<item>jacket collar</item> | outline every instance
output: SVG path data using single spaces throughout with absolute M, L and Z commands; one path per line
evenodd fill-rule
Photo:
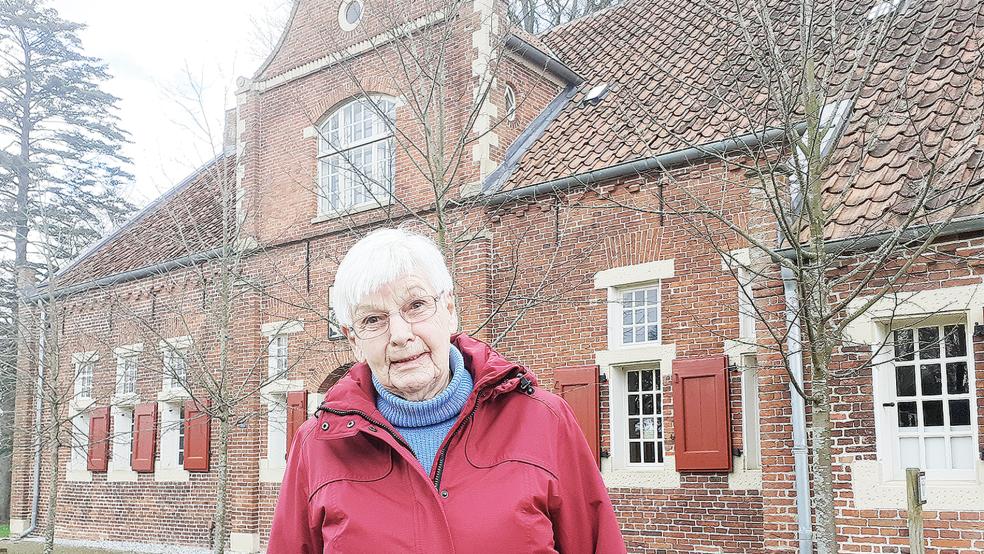
M 521 380 L 536 386 L 536 379 L 527 369 L 507 360 L 486 344 L 463 333 L 459 333 L 451 336 L 451 341 L 462 353 L 466 369 L 471 373 L 475 386 L 469 401 L 473 401 L 478 392 L 493 385 L 491 398 L 513 390 L 522 385 Z M 357 410 L 369 414 L 377 413 L 375 402 L 376 393 L 372 384 L 371 371 L 365 362 L 359 362 L 352 367 L 345 376 L 327 391 L 323 406 L 336 410 Z

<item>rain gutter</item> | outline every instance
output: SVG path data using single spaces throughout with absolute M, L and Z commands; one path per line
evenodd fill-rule
M 169 260 L 141 268 L 96 279 L 59 289 L 51 293 L 55 298 L 60 298 L 95 288 L 104 287 L 122 282 L 139 279 L 150 276 L 159 275 L 171 270 L 189 266 L 218 257 L 222 254 L 223 248 L 219 247 L 214 249 Z M 48 295 L 46 287 L 41 287 L 34 292 L 26 296 L 26 299 L 32 301 L 42 299 Z

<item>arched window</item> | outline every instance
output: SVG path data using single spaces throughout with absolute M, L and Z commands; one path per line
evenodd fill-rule
M 327 118 L 320 128 L 318 156 L 319 172 L 319 214 L 337 214 L 359 208 L 388 204 L 393 187 L 395 142 L 393 132 L 395 121 L 395 103 L 390 99 L 378 96 L 355 99 L 342 106 Z

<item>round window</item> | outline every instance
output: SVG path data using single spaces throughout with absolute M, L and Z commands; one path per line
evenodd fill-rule
M 360 22 L 363 14 L 364 8 L 362 0 L 345 0 L 340 4 L 338 17 L 340 27 L 346 31 L 350 31 L 356 28 Z

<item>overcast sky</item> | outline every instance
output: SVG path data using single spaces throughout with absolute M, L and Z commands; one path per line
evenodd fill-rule
M 223 109 L 234 106 L 235 77 L 252 75 L 265 58 L 280 32 L 277 23 L 285 21 L 291 0 L 171 0 L 167 2 L 149 2 L 129 0 L 50 0 L 48 4 L 58 10 L 62 18 L 88 25 L 80 35 L 86 54 L 102 58 L 113 77 L 105 86 L 106 90 L 120 98 L 121 127 L 131 134 L 132 143 L 124 151 L 134 161 L 130 169 L 136 180 L 126 194 L 137 206 L 142 206 L 181 180 L 215 154 L 200 123 L 207 121 L 212 127 L 213 136 L 220 139 Z M 193 92 L 198 85 L 205 92 L 201 96 Z M 200 96 L 204 99 L 204 107 L 196 100 Z

